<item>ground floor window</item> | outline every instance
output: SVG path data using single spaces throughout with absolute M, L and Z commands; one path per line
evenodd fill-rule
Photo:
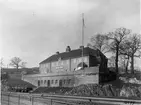
M 52 80 L 51 82 L 53 85 L 54 81 L 54 80 Z
M 44 84 L 46 84 L 46 80 L 44 80 Z
M 68 82 L 69 85 L 71 83 L 71 79 L 69 79 Z
M 50 87 L 50 81 L 49 79 L 47 83 L 48 87 Z
M 43 84 L 43 80 L 41 80 L 41 84 Z
M 59 80 L 59 87 L 62 87 L 62 80 Z
M 55 84 L 57 84 L 58 80 L 57 81 L 56 79 Z
M 53 80 L 54 79 L 50 80 L 38 80 L 37 83 L 38 86 L 44 86 L 42 85 L 49 87 L 52 85 L 50 84 L 56 84 L 57 85 L 58 83 L 58 86 L 63 87 L 63 85 L 67 85 L 71 84 L 71 82 L 72 80 L 68 78 L 67 79 Z
M 65 82 L 67 81 L 63 80 L 63 84 L 67 83 Z
M 38 86 L 40 86 L 40 80 L 38 80 Z

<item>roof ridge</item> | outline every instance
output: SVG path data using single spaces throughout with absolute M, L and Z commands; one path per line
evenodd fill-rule
M 60 57 L 64 59 L 69 58 L 78 57 L 82 55 L 81 52 L 81 48 L 77 49 L 75 49 L 68 52 L 64 52 L 57 54 L 59 55 L 55 54 L 54 54 L 49 57 L 41 62 L 40 63 L 40 64 L 53 61 L 57 61 Z M 92 53 L 92 49 L 94 51 L 97 51 L 93 49 L 88 47 L 84 47 L 84 55 L 90 55 L 95 53 L 93 51 Z

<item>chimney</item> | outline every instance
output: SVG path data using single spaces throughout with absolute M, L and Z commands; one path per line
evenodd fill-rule
M 80 50 L 81 49 L 83 48 L 84 50 L 84 46 L 80 46 Z
M 59 53 L 59 51 L 57 51 L 56 54 L 57 56 Z
M 70 52 L 71 50 L 70 46 L 68 46 L 67 45 L 66 52 Z

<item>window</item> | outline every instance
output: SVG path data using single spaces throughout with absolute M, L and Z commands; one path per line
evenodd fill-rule
M 41 80 L 41 84 L 43 84 L 43 80 Z
M 46 80 L 44 80 L 44 84 L 46 84 Z
M 46 73 L 49 73 L 49 69 L 47 67 Z
M 66 81 L 64 79 L 63 81 L 64 85 Z
M 50 87 L 50 80 L 47 81 L 47 86 Z
M 68 82 L 69 85 L 71 83 L 71 79 L 69 79 Z
M 56 79 L 55 84 L 57 84 L 58 80 L 57 81 Z
M 53 85 L 54 81 L 54 80 L 52 80 L 51 82 Z
M 38 80 L 38 86 L 40 86 L 40 80 Z

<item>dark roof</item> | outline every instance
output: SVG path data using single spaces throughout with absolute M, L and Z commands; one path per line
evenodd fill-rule
M 72 50 L 69 52 L 65 52 L 57 54 L 55 54 L 44 60 L 45 61 L 40 62 L 40 64 L 49 62 L 54 61 L 58 61 L 59 58 L 64 59 L 73 58 L 82 56 L 82 49 L 78 48 L 80 49 Z M 85 47 L 83 51 L 83 54 L 84 56 L 87 55 L 97 56 L 98 52 L 97 50 L 92 49 L 88 47 Z
M 8 79 L 7 84 L 8 86 L 12 86 L 12 87 L 16 86 L 29 87 L 37 87 L 27 82 L 20 79 Z

